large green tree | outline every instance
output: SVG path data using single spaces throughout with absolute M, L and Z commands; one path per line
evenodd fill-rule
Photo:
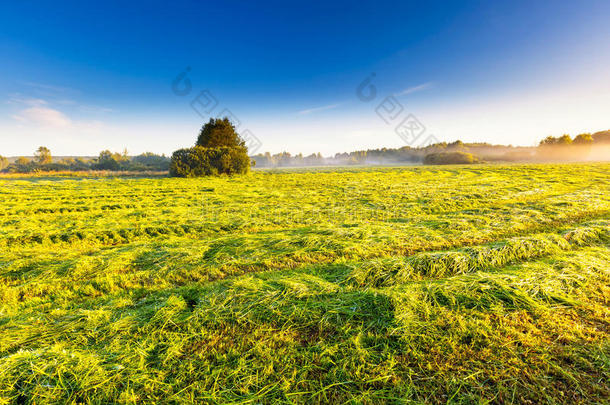
M 211 148 L 222 147 L 245 147 L 245 141 L 237 134 L 235 127 L 227 117 L 223 118 L 211 118 L 201 129 L 196 144 L 198 146 Z

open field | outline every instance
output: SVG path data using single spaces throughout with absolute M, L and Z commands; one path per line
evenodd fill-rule
M 0 177 L 0 403 L 63 402 L 180 403 L 184 402 L 319 403 L 439 402 L 464 403 L 608 403 L 610 390 L 610 164 L 419 167 L 338 169 L 258 172 L 245 176 L 199 179 L 106 177 Z

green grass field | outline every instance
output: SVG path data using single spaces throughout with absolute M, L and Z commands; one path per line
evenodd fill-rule
M 0 403 L 348 403 L 609 403 L 610 389 L 610 164 L 469 166 L 262 171 L 231 178 L 180 179 L 157 177 L 0 177 Z

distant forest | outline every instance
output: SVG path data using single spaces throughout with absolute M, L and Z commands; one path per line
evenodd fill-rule
M 557 137 L 548 137 L 542 140 L 537 147 L 528 147 L 497 145 L 486 143 L 465 143 L 458 141 L 450 143 L 442 142 L 419 148 L 408 147 L 371 149 L 336 154 L 330 157 L 324 157 L 319 153 L 306 156 L 301 154 L 293 155 L 287 152 L 275 154 L 265 153 L 251 156 L 252 164 L 259 168 L 354 165 L 431 164 L 458 163 L 499 162 L 527 162 L 589 160 L 606 160 L 610 154 L 610 130 L 587 134 L 580 134 L 573 138 L 568 134 Z M 6 158 L 0 155 L 0 171 L 4 173 L 17 173 L 75 171 L 123 171 L 134 172 L 157 171 L 168 171 L 170 163 L 169 157 L 148 152 L 137 156 L 129 156 L 126 150 L 121 153 L 104 150 L 96 157 L 72 157 L 54 158 L 48 148 L 41 146 L 36 151 L 33 157 Z
M 287 152 L 271 155 L 270 153 L 258 154 L 250 157 L 256 162 L 256 167 L 291 167 L 337 165 L 411 164 L 443 164 L 444 160 L 436 158 L 446 156 L 449 163 L 506 162 L 530 162 L 556 160 L 580 160 L 587 159 L 595 146 L 602 145 L 610 145 L 610 130 L 589 134 L 580 134 L 573 138 L 568 134 L 558 137 L 548 137 L 541 141 L 538 147 L 522 147 L 516 146 L 494 145 L 487 143 L 464 143 L 458 140 L 452 143 L 441 142 L 421 148 L 414 148 L 407 146 L 399 148 L 387 148 L 363 150 L 346 153 L 338 153 L 331 157 L 324 157 L 319 153 L 306 156 L 301 154 L 293 155 Z M 456 156 L 461 157 L 460 161 L 454 161 Z

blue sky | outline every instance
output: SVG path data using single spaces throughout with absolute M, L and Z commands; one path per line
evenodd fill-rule
M 241 122 L 240 128 L 260 139 L 260 151 L 320 152 L 324 154 L 368 148 L 416 145 L 430 135 L 441 141 L 465 140 L 530 146 L 545 136 L 610 129 L 610 81 L 607 70 L 610 54 L 610 1 L 569 1 L 319 2 L 142 2 L 37 2 L 3 2 L 0 8 L 0 155 L 31 155 L 38 146 L 46 145 L 57 155 L 96 155 L 102 149 L 165 153 L 193 144 L 198 130 L 207 116 L 229 111 Z M 397 123 L 411 113 L 425 128 L 425 134 L 415 141 L 402 139 L 395 131 Z M 205 89 L 218 103 L 211 113 L 198 114 L 190 105 Z M 375 99 L 362 102 L 355 89 L 374 72 Z M 184 71 L 192 90 L 183 96 L 172 91 L 172 82 Z M 395 110 L 378 108 L 390 96 Z

